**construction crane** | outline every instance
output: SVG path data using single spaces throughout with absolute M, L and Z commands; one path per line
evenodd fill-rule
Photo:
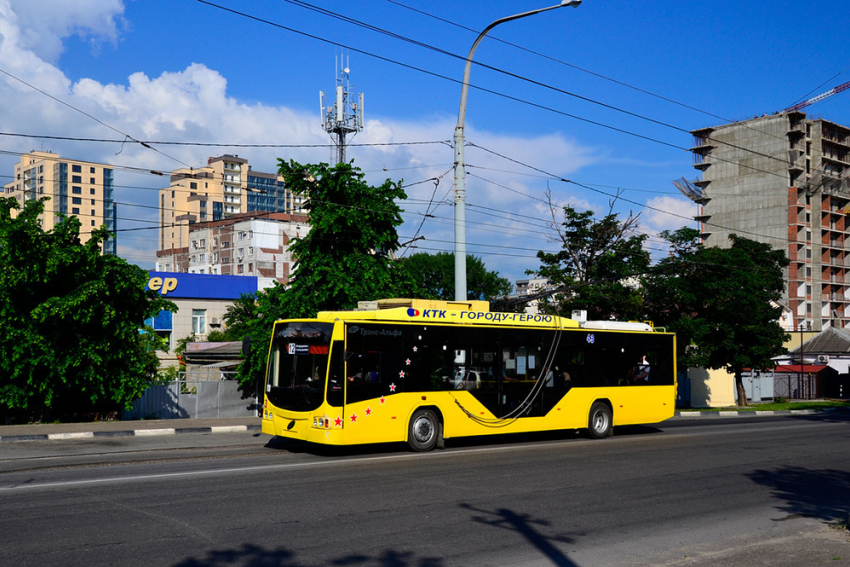
M 805 101 L 796 104 L 787 108 L 782 112 L 789 112 L 798 111 L 810 105 L 850 88 L 850 80 L 838 86 L 816 96 Z

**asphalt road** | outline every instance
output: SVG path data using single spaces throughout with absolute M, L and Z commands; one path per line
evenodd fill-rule
M 597 566 L 602 565 L 850 565 L 849 533 L 828 526 L 847 522 L 850 509 L 850 416 L 840 413 L 811 416 L 711 420 L 675 419 L 655 427 L 621 428 L 613 438 L 594 442 L 569 433 L 449 444 L 448 450 L 416 455 L 396 446 L 325 452 L 291 443 L 268 443 L 269 437 L 254 433 L 3 444 L 0 451 L 0 562 L 4 565 L 143 565 L 196 566 L 253 565 L 295 567 L 342 565 L 394 567 L 513 565 Z

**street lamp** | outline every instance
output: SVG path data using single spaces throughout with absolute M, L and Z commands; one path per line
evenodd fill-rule
M 563 0 L 560 4 L 530 11 L 499 19 L 495 21 L 482 31 L 471 47 L 466 60 L 457 126 L 454 135 L 455 160 L 454 165 L 455 193 L 455 301 L 467 301 L 465 215 L 465 179 L 464 146 L 464 128 L 469 80 L 473 55 L 478 45 L 488 32 L 499 24 L 555 9 L 569 6 L 576 7 L 581 4 L 582 0 Z

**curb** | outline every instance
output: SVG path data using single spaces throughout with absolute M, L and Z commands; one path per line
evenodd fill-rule
M 785 410 L 759 411 L 755 410 L 705 411 L 677 411 L 673 414 L 676 417 L 693 418 L 704 417 L 753 417 L 770 416 L 791 415 L 810 415 L 833 411 L 839 408 L 827 408 L 823 409 Z
M 0 442 L 34 441 L 53 440 L 67 440 L 109 437 L 120 437 L 137 436 L 141 437 L 199 433 L 229 433 L 261 430 L 261 425 L 233 425 L 229 426 L 196 427 L 184 428 L 143 429 L 131 430 L 101 431 L 77 432 L 22 435 L 6 435 L 0 436 Z

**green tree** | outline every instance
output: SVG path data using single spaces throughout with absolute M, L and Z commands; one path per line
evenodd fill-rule
M 257 313 L 256 294 L 253 293 L 249 294 L 241 294 L 239 298 L 235 300 L 233 304 L 227 307 L 226 311 L 223 317 L 225 323 L 224 340 L 229 341 L 241 341 L 250 331 L 250 326 L 253 321 L 257 319 Z
M 331 167 L 326 164 L 307 165 L 279 160 L 279 170 L 289 190 L 305 199 L 310 218 L 310 230 L 304 237 L 294 240 L 289 249 L 296 260 L 293 276 L 288 287 L 277 285 L 257 294 L 256 318 L 248 324 L 251 347 L 247 362 L 240 366 L 239 380 L 244 384 L 259 377 L 265 364 L 272 323 L 279 318 L 314 317 L 319 311 L 352 309 L 361 301 L 408 296 L 416 288 L 413 280 L 392 256 L 399 246 L 397 227 L 402 224 L 401 210 L 395 201 L 406 198 L 400 182 L 386 181 L 378 186 L 370 186 L 364 180 L 364 174 L 350 164 L 341 164 Z
M 400 263 L 416 283 L 418 288 L 414 291 L 414 297 L 428 299 L 454 301 L 454 252 L 439 252 L 435 254 L 419 253 L 400 259 Z M 510 294 L 513 286 L 510 281 L 499 276 L 498 272 L 487 270 L 483 261 L 479 258 L 472 255 L 467 255 L 467 298 L 471 300 L 483 300 L 490 301 Z
M 556 253 L 538 252 L 537 256 L 542 265 L 537 270 L 526 272 L 548 279 L 551 284 L 567 290 L 541 303 L 545 310 L 569 315 L 573 309 L 586 309 L 589 319 L 637 319 L 641 313 L 643 300 L 636 278 L 649 267 L 649 253 L 642 247 L 647 236 L 637 233 L 639 216 L 631 214 L 623 220 L 611 210 L 600 220 L 595 219 L 592 211 L 579 212 L 571 206 L 563 206 L 563 220 L 558 222 L 550 197 L 550 208 L 553 220 L 551 224 L 562 249 Z
M 158 337 L 142 329 L 144 321 L 164 309 L 175 311 L 175 306 L 155 293 L 144 289 L 148 276 L 145 271 L 115 256 L 101 254 L 102 243 L 111 235 L 104 229 L 95 230 L 84 245 L 79 240 L 80 221 L 74 217 L 65 218 L 49 231 L 42 231 L 38 218 L 47 199 L 28 201 L 13 219 L 12 211 L 20 207 L 15 199 L 0 198 L 0 323 L 4 336 L 0 349 L 0 406 L 6 414 L 32 418 L 61 417 L 113 411 L 129 404 L 143 393 L 148 380 L 156 377 Z
M 772 358 L 784 352 L 783 343 L 789 338 L 778 323 L 782 308 L 776 302 L 781 298 L 784 287 L 783 270 L 789 262 L 783 251 L 773 249 L 768 245 L 734 235 L 730 236 L 730 248 L 702 247 L 698 242 L 698 233 L 691 228 L 662 234 L 672 245 L 672 256 L 659 263 L 656 271 L 644 279 L 647 313 L 655 322 L 676 332 L 679 345 L 679 363 L 685 366 L 703 366 L 714 369 L 723 368 L 735 376 L 739 404 L 746 405 L 742 374 L 744 368 L 764 368 L 772 366 Z

